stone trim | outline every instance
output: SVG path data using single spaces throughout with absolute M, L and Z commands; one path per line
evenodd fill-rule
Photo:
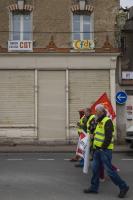
M 95 47 L 94 52 L 93 52 L 89 50 L 87 50 L 84 52 L 84 50 L 78 50 L 78 52 L 76 51 L 72 48 L 61 48 L 57 47 L 54 41 L 54 37 L 52 35 L 49 42 L 49 43 L 46 47 L 42 48 L 33 48 L 33 53 L 45 53 L 50 52 L 57 53 L 55 52 L 64 53 L 72 52 L 72 49 L 74 53 L 86 53 L 86 52 L 89 53 L 93 53 L 91 54 L 96 53 L 120 53 L 121 51 L 121 50 L 117 48 L 112 48 L 114 47 L 110 44 L 108 36 L 106 36 L 106 40 L 102 48 L 96 48 Z M 0 44 L 0 53 L 5 53 L 7 52 L 8 54 L 8 50 L 7 48 L 3 48 Z M 24 53 L 22 52 L 21 52 L 22 54 Z
M 19 9 L 18 4 L 11 4 L 7 7 L 10 12 L 19 11 L 25 11 L 32 12 L 33 8 L 33 6 L 28 4 L 25 4 L 23 8 L 24 9 Z
M 71 6 L 71 11 L 75 14 L 91 14 L 94 10 L 94 6 L 89 4 L 86 0 L 84 8 L 85 9 L 81 10 L 79 1 L 74 1 Z

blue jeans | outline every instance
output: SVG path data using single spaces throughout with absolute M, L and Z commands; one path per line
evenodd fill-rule
M 113 170 L 111 162 L 112 158 L 112 150 L 105 149 L 103 150 L 95 150 L 93 157 L 92 168 L 93 175 L 92 176 L 91 181 L 91 185 L 90 189 L 94 191 L 98 192 L 99 186 L 99 178 L 100 166 L 103 165 L 109 177 L 111 178 L 112 182 L 120 188 L 120 190 L 128 187 L 127 186 L 127 185 L 125 181 L 121 179 L 121 178 L 117 173 L 115 170 Z
M 85 159 L 81 158 L 80 163 L 81 166 L 84 166 L 84 160 Z

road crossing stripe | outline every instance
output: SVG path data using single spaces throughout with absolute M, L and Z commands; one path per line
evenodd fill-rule
M 52 158 L 37 158 L 37 160 L 44 161 L 54 161 L 56 159 Z M 12 161 L 19 161 L 20 159 L 20 161 L 25 159 L 22 158 L 9 158 L 5 160 Z M 70 159 L 68 158 L 62 160 L 66 161 L 70 161 Z
M 40 158 L 36 160 L 44 161 L 42 160 L 47 161 L 52 161 L 56 159 L 50 158 L 48 159 Z
M 121 160 L 128 161 L 133 161 L 133 159 L 124 158 Z
M 7 160 L 11 161 L 15 161 L 24 160 L 20 158 L 21 159 L 7 159 Z

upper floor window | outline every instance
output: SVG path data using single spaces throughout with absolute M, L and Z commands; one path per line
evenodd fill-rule
M 29 12 L 12 12 L 11 15 L 11 32 L 10 39 L 13 40 L 32 40 L 32 22 L 31 13 Z
M 92 15 L 81 15 L 73 14 L 73 40 L 89 40 L 93 39 L 93 28 Z

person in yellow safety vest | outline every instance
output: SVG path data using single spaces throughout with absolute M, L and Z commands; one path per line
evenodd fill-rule
M 94 124 L 95 123 L 95 115 L 91 114 L 91 116 L 89 118 L 87 122 L 87 132 L 88 134 L 93 134 L 93 131 L 92 128 L 95 129 L 95 127 L 94 127 L 95 125 Z M 92 127 L 93 126 L 93 127 Z
M 84 193 L 98 193 L 99 189 L 99 183 L 100 185 L 99 179 L 100 173 L 100 166 L 103 165 L 108 175 L 114 184 L 118 186 L 120 190 L 120 192 L 118 196 L 120 198 L 124 198 L 127 193 L 129 189 L 129 187 L 125 181 L 118 175 L 117 171 L 113 170 L 111 160 L 112 162 L 112 151 L 114 147 L 114 128 L 112 120 L 108 117 L 107 118 L 106 113 L 107 115 L 105 107 L 101 104 L 98 104 L 95 109 L 96 111 L 97 126 L 96 126 L 93 145 L 94 152 L 92 164 L 92 171 L 91 186 L 87 189 L 84 190 Z
M 78 126 L 77 131 L 77 132 L 79 136 L 82 130 L 80 127 L 82 124 L 83 126 L 84 118 L 85 118 L 84 109 L 82 110 L 77 111 L 79 112 L 80 119 L 77 123 L 77 128 Z M 77 155 L 69 160 L 72 162 L 77 162 L 80 158 L 81 157 Z
M 97 121 L 95 115 L 91 115 L 91 116 L 88 121 L 87 124 L 87 132 L 90 136 L 90 161 L 94 160 L 93 159 L 93 155 L 94 151 L 93 149 L 93 145 L 95 130 L 97 125 Z M 100 181 L 103 182 L 105 181 L 104 168 L 103 166 L 100 166 Z M 115 171 L 119 172 L 121 170 L 113 164 L 112 163 L 112 167 Z
M 80 134 L 82 131 L 83 130 L 84 130 L 86 120 L 86 116 L 84 111 L 84 115 L 80 118 L 79 122 L 77 122 L 77 125 L 78 129 L 77 130 L 79 136 Z
M 78 133 L 81 134 L 79 133 L 83 130 L 87 133 L 88 130 L 89 132 L 88 128 L 90 124 L 90 123 L 94 117 L 95 116 L 91 113 L 91 109 L 89 108 L 85 108 L 84 110 L 84 114 L 80 120 L 77 124 L 78 128 Z
M 91 121 L 93 120 L 94 116 L 93 114 L 92 116 L 91 109 L 89 108 L 85 108 L 84 111 L 84 115 L 81 119 L 80 124 L 77 124 L 79 128 L 78 131 L 80 135 L 80 132 L 82 132 L 82 130 L 86 132 L 87 134 L 88 128 L 86 127 L 89 127 Z M 76 167 L 83 167 L 84 165 L 84 159 L 81 159 L 79 163 L 74 166 Z
M 90 145 L 90 155 L 89 158 L 90 156 L 90 161 L 92 161 L 93 157 L 93 145 L 94 135 L 94 131 L 96 127 L 96 124 L 95 115 L 92 114 L 88 120 L 87 123 L 87 133 L 89 134 L 90 138 L 89 143 L 90 141 L 89 147 Z

